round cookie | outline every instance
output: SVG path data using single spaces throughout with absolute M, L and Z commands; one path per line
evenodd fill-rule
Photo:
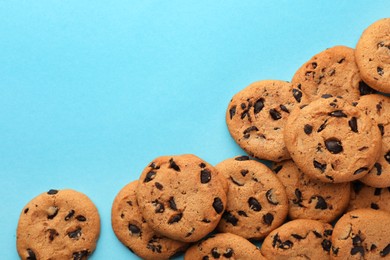
M 158 157 L 144 169 L 140 177 L 136 192 L 137 196 L 137 201 L 142 215 L 151 228 L 157 232 L 172 239 L 187 242 L 191 242 L 198 241 L 214 229 L 217 225 L 225 209 L 226 201 L 226 193 L 220 176 L 213 166 L 194 155 L 188 154 L 187 155 L 167 156 Z
M 309 101 L 316 100 L 326 93 L 335 96 L 344 96 L 342 97 L 350 103 L 359 99 L 360 93 L 359 88 L 364 94 L 368 86 L 361 81 L 358 68 L 355 62 L 354 49 L 344 46 L 334 46 L 323 51 L 315 55 L 298 69 L 293 77 L 292 82 L 294 87 L 301 90 L 306 96 Z
M 302 92 L 298 89 L 292 87 L 290 83 L 284 81 L 274 80 L 264 80 L 253 83 L 233 96 L 228 106 L 226 114 L 226 121 L 229 132 L 238 145 L 249 154 L 257 158 L 275 161 L 280 161 L 290 158 L 282 137 L 285 124 L 290 112 L 295 107 L 297 103 L 303 102 Z
M 332 182 L 336 183 L 352 181 L 363 177 L 372 168 L 380 153 L 381 147 L 381 134 L 375 123 L 363 111 L 349 104 L 339 97 L 335 98 L 325 94 L 324 98 L 318 99 L 299 109 L 294 110 L 288 119 L 284 133 L 284 140 L 293 160 L 301 171 L 310 176 L 324 182 Z
M 340 218 L 333 229 L 332 242 L 331 259 L 389 259 L 390 255 L 390 230 L 386 227 L 390 226 L 390 214 L 387 212 L 379 210 L 367 209 L 359 209 L 347 213 Z
M 151 229 L 143 218 L 139 210 L 135 190 L 138 184 L 138 181 L 133 181 L 122 188 L 115 198 L 112 206 L 111 215 L 112 227 L 115 234 L 120 241 L 134 253 L 143 259 L 168 259 L 172 256 L 181 251 L 184 251 L 188 243 L 172 240 L 156 233 Z
M 314 220 L 302 219 L 297 219 L 286 223 L 270 233 L 263 242 L 261 249 L 262 254 L 268 259 L 278 260 L 293 259 L 329 259 L 330 255 L 331 245 L 332 226 L 329 224 Z
M 241 259 L 246 260 L 258 259 L 260 260 L 265 259 L 261 254 L 260 250 L 253 244 L 244 238 L 230 233 L 221 233 L 212 235 L 189 248 L 185 253 L 184 260 L 203 259 L 203 260 L 214 259 Z
M 288 212 L 288 202 L 286 193 L 283 185 L 267 166 L 254 160 L 249 160 L 247 156 L 243 156 L 224 160 L 214 167 L 228 180 L 229 188 L 227 199 L 226 209 L 218 226 L 218 231 L 232 233 L 248 239 L 261 239 L 284 222 Z
M 375 22 L 365 29 L 357 43 L 355 52 L 356 62 L 360 72 L 361 78 L 369 85 L 373 88 L 381 92 L 390 93 L 390 18 L 384 18 Z
M 382 148 L 381 153 L 379 159 L 375 162 L 374 166 L 368 174 L 361 179 L 362 182 L 368 185 L 373 187 L 384 188 L 390 186 L 390 98 L 386 96 L 375 94 L 374 94 L 361 97 L 356 107 L 363 110 L 368 116 L 372 118 L 377 125 L 380 130 L 382 137 Z
M 85 195 L 77 191 L 68 189 L 62 190 L 56 190 L 52 189 L 45 193 L 40 194 L 29 202 L 22 211 L 19 220 L 17 228 L 17 250 L 21 259 L 72 259 L 76 260 L 87 259 L 90 254 L 94 251 L 100 232 L 100 218 L 97 209 L 91 200 Z
M 298 168 L 292 160 L 287 160 L 273 165 L 273 170 L 286 189 L 287 196 L 289 200 L 289 212 L 288 214 L 291 219 L 311 219 L 329 223 L 341 215 L 348 206 L 350 197 L 350 183 L 326 183 L 310 178 L 300 170 Z
M 390 187 L 386 188 L 376 188 L 368 186 L 358 181 L 355 181 L 352 186 L 353 188 L 351 194 L 348 210 L 349 211 L 362 208 L 371 208 L 377 210 L 382 210 L 386 211 L 390 213 Z

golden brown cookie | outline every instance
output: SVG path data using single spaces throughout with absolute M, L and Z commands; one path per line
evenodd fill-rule
M 217 225 L 225 209 L 226 201 L 226 191 L 220 177 L 214 167 L 198 157 L 194 155 L 186 155 L 166 156 L 158 157 L 144 169 L 140 177 L 136 192 L 138 205 L 142 215 L 150 227 L 157 232 L 172 239 L 187 242 L 191 242 L 198 241 L 214 229 Z
M 377 210 L 382 210 L 386 211 L 390 213 L 390 187 L 384 188 L 376 188 L 368 186 L 358 181 L 355 181 L 352 186 L 353 187 L 348 208 L 348 212 L 356 209 L 367 208 L 371 208 Z
M 284 81 L 274 80 L 264 80 L 253 83 L 236 94 L 229 103 L 226 115 L 226 121 L 230 134 L 240 147 L 244 149 L 249 154 L 257 158 L 275 161 L 279 161 L 290 158 L 282 137 L 286 120 L 293 108 L 304 99 L 300 90 L 292 87 L 290 83 Z
M 359 67 L 361 78 L 369 85 L 373 88 L 381 92 L 390 93 L 390 18 L 384 18 L 375 22 L 366 28 L 362 34 L 356 46 L 356 50 L 355 54 L 357 66 Z
M 19 220 L 17 230 L 17 249 L 21 259 L 70 259 L 77 260 L 86 259 L 94 251 L 100 232 L 100 220 L 98 212 L 92 201 L 85 195 L 77 191 L 68 189 L 62 190 L 56 190 L 52 189 L 45 193 L 40 194 L 29 202 L 22 211 Z

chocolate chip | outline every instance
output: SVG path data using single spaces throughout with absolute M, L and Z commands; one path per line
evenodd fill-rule
M 331 241 L 330 241 L 326 239 L 324 239 L 321 244 L 323 249 L 328 252 L 330 252 L 331 247 L 332 245 Z
M 375 203 L 371 203 L 370 207 L 373 209 L 378 210 L 379 210 L 379 206 Z
M 264 101 L 266 101 L 262 98 L 261 98 L 255 102 L 254 107 L 254 114 L 256 114 L 260 112 L 263 109 L 264 105 Z
M 178 214 L 171 216 L 169 220 L 168 219 L 168 224 L 171 224 L 179 222 L 182 218 L 183 217 L 183 213 L 178 213 Z
M 341 110 L 336 110 L 331 112 L 330 111 L 329 116 L 336 117 L 347 117 L 347 115 Z
M 146 247 L 153 252 L 161 253 L 162 251 L 162 247 L 160 243 L 159 242 L 160 238 L 156 237 L 158 236 L 153 236 L 152 239 L 149 240 L 147 245 Z
M 211 255 L 215 258 L 217 259 L 220 258 L 221 254 L 219 253 L 217 248 L 216 247 L 211 250 Z
M 322 238 L 322 235 L 318 232 L 314 230 L 315 231 L 312 231 L 314 235 L 318 238 Z
M 206 167 L 206 164 L 202 162 L 202 163 L 199 164 L 199 167 L 204 168 Z
M 141 229 L 137 226 L 133 224 L 129 224 L 128 227 L 129 232 L 130 230 L 130 235 L 134 235 L 139 236 L 141 235 Z
M 222 255 L 226 258 L 231 258 L 233 256 L 234 250 L 231 248 L 227 248 L 224 254 Z
M 47 194 L 52 195 L 53 195 L 58 193 L 58 190 L 52 189 L 50 189 L 47 193 Z
M 317 63 L 316 62 L 312 62 L 311 64 L 313 69 L 315 69 L 317 67 Z
M 333 154 L 337 154 L 343 151 L 343 147 L 341 141 L 339 139 L 335 138 L 330 138 L 326 140 L 325 141 L 325 145 L 328 151 Z
M 239 161 L 243 161 L 250 160 L 249 156 L 244 156 L 246 155 L 243 156 L 235 157 L 235 160 Z
M 324 94 L 320 97 L 326 99 L 333 97 L 333 95 L 329 94 Z
M 82 215 L 79 215 L 75 217 L 78 221 L 83 222 L 87 221 L 86 220 L 86 217 Z
M 69 234 L 67 234 L 69 238 L 74 239 L 78 239 L 81 235 L 82 231 L 81 233 L 81 229 L 80 227 L 75 230 L 70 232 L 67 233 Z
M 230 175 L 230 179 L 235 185 L 240 186 L 244 186 L 244 184 L 240 183 L 237 181 L 231 176 Z
M 27 214 L 29 210 L 29 208 L 25 208 L 24 213 L 25 214 Z
M 368 168 L 366 167 L 362 167 L 358 169 L 354 172 L 354 175 L 359 174 L 363 172 L 368 170 Z
M 282 118 L 281 114 L 275 109 L 270 109 L 269 112 L 273 120 L 278 120 Z
M 290 112 L 286 106 L 281 104 L 280 107 L 281 110 L 287 113 L 291 113 Z
M 26 259 L 29 260 L 35 260 L 37 259 L 35 254 L 32 249 L 28 248 L 27 251 L 28 256 L 27 257 Z
M 239 221 L 231 212 L 227 211 L 226 210 L 222 216 L 223 219 L 228 223 L 233 224 L 231 225 L 236 226 L 238 221 Z
M 313 127 L 311 125 L 307 124 L 305 124 L 304 128 L 304 132 L 308 135 L 310 135 L 312 133 Z
M 219 197 L 215 197 L 217 198 L 214 198 L 214 201 L 212 205 L 214 209 L 217 213 L 218 214 L 222 213 L 224 209 L 224 207 L 223 203 Z
M 173 158 L 170 158 L 169 163 L 169 168 L 171 168 L 175 170 L 176 171 L 180 172 L 180 167 L 174 162 Z
M 147 182 L 149 182 L 155 178 L 156 174 L 156 173 L 155 171 L 151 171 L 147 173 L 145 179 L 144 178 L 144 183 Z
M 390 255 L 390 244 L 389 244 L 381 251 L 380 252 L 380 256 L 383 257 L 388 255 L 389 253 Z
M 328 75 L 331 76 L 335 75 L 335 71 L 336 73 L 335 69 L 331 69 L 330 71 L 329 69 Z
M 309 201 L 310 204 L 313 200 L 317 200 L 317 202 L 315 206 L 315 209 L 319 209 L 324 210 L 328 208 L 328 206 L 325 199 L 321 196 L 317 195 L 316 196 L 312 196 Z
M 274 248 L 279 244 L 281 243 L 280 237 L 279 237 L 278 233 L 276 233 L 273 238 L 272 245 Z
M 248 217 L 248 216 L 245 211 L 241 211 L 241 210 L 237 212 L 240 216 Z
M 351 255 L 355 255 L 359 253 L 360 253 L 363 257 L 365 253 L 364 248 L 363 246 L 356 246 L 352 248 L 350 252 Z
M 185 237 L 189 237 L 194 233 L 195 229 L 196 228 L 192 228 L 191 231 L 186 234 Z
M 246 175 L 249 171 L 245 169 L 244 169 L 240 171 L 241 174 L 244 178 Z
M 168 202 L 170 209 L 174 210 L 175 212 L 177 209 L 177 208 L 174 197 L 170 197 L 168 201 Z
M 358 130 L 357 121 L 356 117 L 352 117 L 348 122 L 348 123 L 350 127 L 353 132 L 358 133 Z
M 50 219 L 52 219 L 58 214 L 59 208 L 55 206 L 52 206 L 48 208 L 48 214 L 47 218 Z
M 260 211 L 262 208 L 260 204 L 256 198 L 250 197 L 248 200 L 249 208 L 253 210 L 254 211 Z
M 274 190 L 272 189 L 268 190 L 266 193 L 266 197 L 269 203 L 273 205 L 277 205 L 280 203 L 273 197 L 274 193 Z
M 289 241 L 291 240 L 287 240 L 285 241 L 281 243 L 280 242 L 279 248 L 282 249 L 289 249 L 293 246 L 293 242 Z
M 387 152 L 384 156 L 385 160 L 390 164 L 390 150 L 388 151 Z
M 372 244 L 370 248 L 370 251 L 373 251 L 378 248 L 377 247 L 375 244 Z
M 345 57 L 342 57 L 341 59 L 336 62 L 340 64 L 343 63 L 345 61 Z
M 377 171 L 376 175 L 379 176 L 382 174 L 382 165 L 379 163 L 375 163 L 374 166 L 375 167 Z
M 293 199 L 292 203 L 293 201 L 293 203 L 298 205 L 302 207 L 303 205 L 301 204 L 303 200 L 302 199 L 302 195 L 301 191 L 297 188 L 296 187 L 294 194 L 295 192 L 296 199 Z
M 327 236 L 331 236 L 333 232 L 333 230 L 329 229 L 324 231 L 324 235 L 327 237 Z
M 208 219 L 204 218 L 203 220 L 202 218 L 202 222 L 206 223 L 210 223 L 211 221 Z
M 376 105 L 377 113 L 379 113 L 382 108 L 382 102 L 380 102 Z
M 333 255 L 337 256 L 339 251 L 339 248 L 336 248 L 332 246 L 332 251 Z
M 384 128 L 383 124 L 378 124 L 378 127 L 380 131 L 382 136 L 384 135 Z
M 161 167 L 159 166 L 158 166 L 154 163 L 156 162 L 152 162 L 149 166 L 150 167 L 153 169 L 158 169 Z
M 297 234 L 291 234 L 291 236 L 298 240 L 300 240 L 304 238 L 304 237 L 301 236 Z
M 377 69 L 377 71 L 378 75 L 383 76 L 384 72 L 383 68 L 378 66 Z
M 155 186 L 158 190 L 163 190 L 163 185 L 161 183 L 157 182 L 156 181 Z
M 202 169 L 201 172 L 200 176 L 200 180 L 202 184 L 208 183 L 211 179 L 211 172 L 207 169 Z
M 204 260 L 209 260 L 209 257 L 207 256 L 205 256 L 201 259 Z
M 165 210 L 165 208 L 163 204 L 157 200 L 153 200 L 155 201 L 152 201 L 152 205 L 155 207 L 155 213 L 163 213 Z
M 313 164 L 315 168 L 319 169 L 321 172 L 325 172 L 327 165 L 326 163 L 322 164 L 315 160 L 313 160 Z
M 231 120 L 234 116 L 236 112 L 236 106 L 232 106 L 229 111 L 230 117 Z
M 59 233 L 54 229 L 48 229 L 49 233 L 49 240 L 52 241 L 53 241 L 56 236 L 59 236 Z
M 282 165 L 279 165 L 272 170 L 277 174 L 283 167 Z
M 264 223 L 268 225 L 268 226 L 272 226 L 271 225 L 274 219 L 274 216 L 270 213 L 268 213 L 264 215 L 263 218 Z
M 317 132 L 320 132 L 325 129 L 326 125 L 328 120 L 326 119 L 323 124 L 321 124 L 319 128 L 318 127 Z
M 81 250 L 83 251 L 75 252 L 74 252 L 72 256 L 73 258 L 73 260 L 81 260 L 85 258 L 85 260 L 90 253 L 88 250 Z
M 71 209 L 65 217 L 64 220 L 67 221 L 71 218 L 72 218 L 75 213 L 75 212 L 72 208 L 72 211 Z
M 292 89 L 293 96 L 299 104 L 301 101 L 302 96 L 302 92 L 300 90 L 296 89 Z

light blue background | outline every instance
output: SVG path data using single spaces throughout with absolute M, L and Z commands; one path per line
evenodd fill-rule
M 138 259 L 116 239 L 111 229 L 110 216 L 111 205 L 115 196 L 124 185 L 137 178 L 142 170 L 153 158 L 163 155 L 193 153 L 213 164 L 242 153 L 230 137 L 224 122 L 225 109 L 231 97 L 251 82 L 263 79 L 290 80 L 298 67 L 316 53 L 335 45 L 354 46 L 364 28 L 376 20 L 390 15 L 390 1 L 320 1 L 278 1 L 105 1 L 8 1 L 0 0 L 0 174 L 1 178 L 0 203 L 0 259 L 18 259 L 15 244 L 15 232 L 19 215 L 24 205 L 38 194 L 52 188 L 72 188 L 85 193 L 94 201 L 100 211 L 102 224 L 101 236 L 92 259 Z

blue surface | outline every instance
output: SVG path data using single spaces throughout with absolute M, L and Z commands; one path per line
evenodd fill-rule
M 224 122 L 225 110 L 230 99 L 234 94 L 253 81 L 264 79 L 290 80 L 298 67 L 316 53 L 335 45 L 345 45 L 354 47 L 363 29 L 373 22 L 390 14 L 390 1 L 323 1 L 319 4 L 309 1 L 111 1 L 107 4 L 95 1 L 2 1 L 0 3 L 0 172 L 2 188 L 0 192 L 1 211 L 0 259 L 18 259 L 15 244 L 15 232 L 20 211 L 30 199 L 51 188 L 72 188 L 85 193 L 95 202 L 101 215 L 102 229 L 97 248 L 91 259 L 138 259 L 116 239 L 111 229 L 110 216 L 111 205 L 115 196 L 125 184 L 138 178 L 142 170 L 153 158 L 163 155 L 193 153 L 213 164 L 242 153 L 230 137 Z

